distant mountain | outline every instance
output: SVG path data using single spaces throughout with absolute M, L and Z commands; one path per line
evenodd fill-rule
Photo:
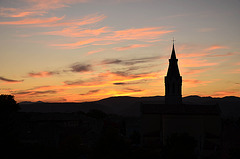
M 127 116 L 140 116 L 140 103 L 145 102 L 164 103 L 164 96 L 142 97 L 137 97 L 121 96 L 119 97 L 112 97 L 93 102 L 75 103 L 46 103 L 38 102 L 34 103 L 30 102 L 26 102 L 20 103 L 21 111 L 24 112 L 66 112 L 68 113 L 73 112 L 82 111 L 86 112 L 92 109 L 98 109 L 103 111 L 107 113 L 117 114 Z M 222 112 L 222 117 L 231 117 L 235 118 L 240 117 L 240 98 L 232 96 L 220 98 L 205 97 L 193 96 L 188 96 L 183 98 L 183 103 L 186 104 L 210 105 L 218 104 Z

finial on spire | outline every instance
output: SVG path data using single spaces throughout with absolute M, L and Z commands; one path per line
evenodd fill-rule
M 174 44 L 174 40 L 175 41 L 177 40 L 175 40 L 174 39 L 174 36 L 172 42 L 173 40 L 173 45 Z

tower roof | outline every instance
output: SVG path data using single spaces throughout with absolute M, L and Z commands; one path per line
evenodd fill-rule
M 177 63 L 178 59 L 177 60 L 174 46 L 174 42 L 173 45 L 172 52 L 171 54 L 171 58 L 169 60 L 169 65 L 167 75 L 169 77 L 179 77 L 180 75 L 178 65 Z
M 171 59 L 176 59 L 176 56 L 174 47 L 174 43 L 173 42 L 172 54 L 171 55 Z

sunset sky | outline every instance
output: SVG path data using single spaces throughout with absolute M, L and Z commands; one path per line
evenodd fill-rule
M 175 38 L 175 49 L 179 63 L 180 72 L 183 79 L 183 96 L 193 95 L 219 97 L 230 96 L 240 96 L 240 0 L 234 0 L 9 0 L 0 0 L 0 7 L 0 94 L 13 94 L 18 102 L 26 101 L 63 102 L 75 102 L 92 101 L 113 96 L 136 96 L 134 97 L 164 95 L 164 77 L 167 73 L 168 63 L 172 48 L 172 39 Z

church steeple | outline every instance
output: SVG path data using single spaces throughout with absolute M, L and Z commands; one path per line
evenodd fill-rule
M 169 60 L 169 65 L 168 69 L 167 76 L 165 76 L 165 103 L 168 104 L 181 104 L 182 102 L 182 78 L 180 75 L 178 65 L 178 60 L 176 57 L 176 55 L 174 45 L 174 39 L 173 42 L 173 46 L 172 50 L 171 57 Z
M 171 59 L 176 59 L 175 49 L 174 48 L 174 43 L 173 41 L 173 46 L 172 50 Z

